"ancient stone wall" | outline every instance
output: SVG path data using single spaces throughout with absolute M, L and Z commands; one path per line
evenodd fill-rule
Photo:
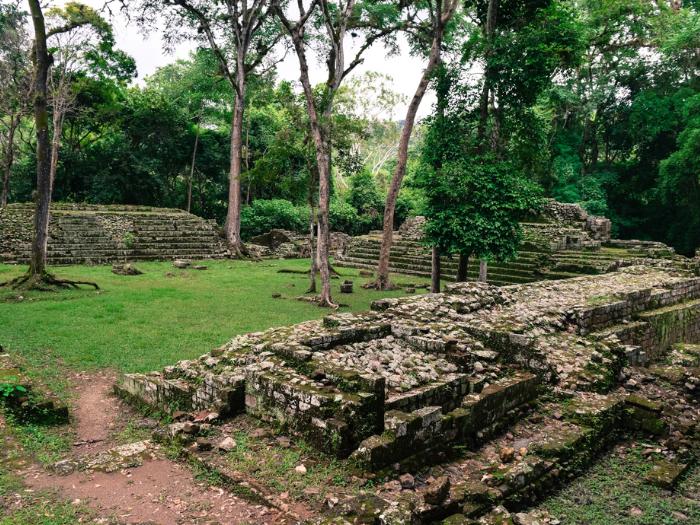
M 374 469 L 439 445 L 474 441 L 527 407 L 537 397 L 541 387 L 581 391 L 606 391 L 628 359 L 647 359 L 658 356 L 674 343 L 700 341 L 700 279 L 659 269 L 632 266 L 611 274 L 501 288 L 475 283 L 460 283 L 449 288 L 447 293 L 376 301 L 372 313 L 358 315 L 336 314 L 326 319 L 239 337 L 198 360 L 182 362 L 158 374 L 125 376 L 119 387 L 129 395 L 166 409 L 211 409 L 228 414 L 245 411 L 306 436 L 324 450 L 343 456 L 353 451 L 357 458 Z
M 215 223 L 175 209 L 120 205 L 110 206 L 54 203 L 52 207 L 49 231 L 48 256 L 49 264 L 68 264 L 122 262 L 126 261 L 183 258 L 198 259 L 224 256 L 226 252 L 223 242 Z M 0 211 L 0 262 L 25 262 L 29 259 L 33 234 L 33 204 L 13 204 Z
M 266 233 L 253 237 L 246 245 L 247 249 L 252 253 L 259 257 L 292 258 L 306 258 L 310 257 L 310 248 L 308 235 L 287 230 L 277 229 L 273 229 Z M 351 239 L 350 235 L 340 232 L 331 232 L 330 237 L 330 254 L 334 257 L 342 257 L 345 253 Z
M 547 199 L 540 214 L 521 223 L 523 237 L 516 259 L 512 261 L 489 261 L 488 282 L 498 285 L 517 284 L 546 279 L 568 278 L 578 275 L 606 273 L 622 266 L 645 264 L 650 260 L 666 260 L 675 266 L 693 267 L 700 271 L 700 259 L 691 259 L 676 255 L 673 249 L 659 242 L 631 240 L 615 240 L 610 238 L 611 224 L 608 219 L 589 215 L 578 204 L 566 204 Z M 390 261 L 390 270 L 397 273 L 429 277 L 431 273 L 431 252 L 422 242 L 425 217 L 414 217 L 406 221 L 395 234 Z M 380 232 L 373 232 L 368 235 L 352 238 L 345 252 L 337 260 L 338 265 L 375 271 L 378 262 L 381 240 Z M 441 257 L 442 278 L 453 281 L 457 272 L 457 257 Z M 478 262 L 472 260 L 468 272 L 469 278 L 476 279 L 479 273 Z
M 700 410 L 690 408 L 685 395 L 700 395 L 700 344 L 700 305 L 700 278 L 680 269 L 646 266 L 624 267 L 608 274 L 501 287 L 480 283 L 459 283 L 448 286 L 445 293 L 376 300 L 370 312 L 358 314 L 335 313 L 323 319 L 240 336 L 196 360 L 183 361 L 160 372 L 124 375 L 117 388 L 127 397 L 164 409 L 207 413 L 218 420 L 244 411 L 341 458 L 351 457 L 353 466 L 379 472 L 388 481 L 368 500 L 366 494 L 336 508 L 341 523 L 433 523 L 453 514 L 456 520 L 486 515 L 499 504 L 515 508 L 569 479 L 627 430 L 665 436 L 672 427 L 680 447 L 700 431 L 692 422 Z M 662 411 L 662 404 L 635 393 L 640 384 L 651 390 L 655 401 L 671 395 L 671 411 Z M 648 366 L 663 382 L 631 372 L 631 367 Z M 178 422 L 168 431 L 173 440 L 189 443 Z M 650 365 L 670 358 L 671 365 Z M 665 391 L 667 381 L 677 386 Z

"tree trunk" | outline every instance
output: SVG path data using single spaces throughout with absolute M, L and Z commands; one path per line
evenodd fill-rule
M 492 39 L 495 29 L 498 6 L 498 0 L 489 0 L 487 10 L 487 16 L 484 29 L 484 35 L 486 41 L 484 79 L 479 104 L 480 111 L 479 112 L 480 116 L 477 131 L 478 143 L 483 153 L 486 148 L 486 130 L 489 114 L 490 77 L 489 66 L 489 61 L 492 51 Z
M 328 219 L 329 215 L 330 181 L 330 156 L 327 151 L 329 140 L 324 133 L 315 104 L 314 95 L 310 82 L 308 66 L 301 36 L 296 33 L 291 33 L 292 39 L 299 62 L 300 68 L 300 79 L 304 92 L 312 138 L 314 142 L 319 186 L 317 251 L 317 264 L 321 279 L 322 285 L 319 297 L 319 306 L 335 307 L 332 298 L 330 280 L 330 266 L 328 258 L 329 252 L 328 246 L 330 240 Z
M 433 247 L 431 253 L 431 293 L 439 293 L 441 290 L 441 265 L 440 254 L 439 250 L 435 247 Z
M 331 271 L 329 257 L 330 234 L 329 217 L 330 191 L 330 157 L 328 139 L 325 137 L 323 151 L 324 155 L 323 166 L 319 171 L 319 200 L 317 254 L 317 262 L 321 279 L 321 291 L 318 303 L 322 306 L 336 307 L 332 300 L 331 287 Z
M 316 278 L 318 271 L 318 264 L 316 242 L 314 242 L 316 227 L 317 229 L 316 218 L 316 211 L 314 206 L 312 204 L 310 214 L 309 232 L 310 266 L 309 275 L 310 281 L 307 293 L 317 293 Z
M 488 274 L 488 263 L 485 259 L 481 259 L 480 261 L 479 272 L 479 276 L 478 280 L 481 282 L 487 282 Z
M 309 272 L 310 282 L 307 293 L 317 293 L 316 278 L 318 271 L 318 262 L 317 249 L 315 239 L 318 226 L 317 221 L 316 207 L 314 197 L 317 190 L 316 186 L 317 174 L 316 166 L 309 162 L 307 163 L 309 171 L 308 202 L 310 213 L 309 222 L 310 274 Z
M 15 131 L 20 119 L 18 115 L 15 121 L 15 114 L 10 114 L 10 122 L 8 132 L 4 170 L 2 193 L 0 197 L 0 208 L 4 208 L 7 206 L 9 195 L 9 184 L 14 158 L 14 137 Z
M 244 105 L 245 83 L 241 70 L 239 70 L 238 90 L 236 90 L 232 120 L 231 151 L 229 182 L 229 197 L 226 225 L 226 232 L 227 242 L 232 255 L 239 258 L 242 254 L 242 249 L 240 235 L 241 179 L 242 131 Z
M 460 253 L 459 258 L 458 268 L 456 278 L 456 282 L 466 282 L 468 279 L 468 269 L 469 255 Z
M 394 218 L 396 203 L 403 179 L 405 175 L 408 157 L 408 148 L 414 125 L 417 112 L 423 97 L 428 87 L 432 74 L 440 59 L 441 44 L 445 25 L 455 10 L 452 6 L 449 11 L 445 13 L 446 19 L 438 13 L 439 20 L 435 31 L 427 65 L 407 110 L 398 148 L 397 163 L 387 196 L 384 213 L 382 239 L 377 272 L 376 288 L 382 290 L 390 288 L 389 271 L 390 254 L 393 241 Z
M 42 277 L 46 269 L 48 232 L 51 195 L 49 128 L 47 81 L 51 58 L 47 49 L 47 39 L 44 19 L 39 0 L 28 0 L 35 32 L 34 51 L 34 84 L 33 88 L 34 98 L 34 115 L 36 131 L 36 155 L 37 171 L 36 204 L 34 222 L 34 235 L 29 273 L 31 278 Z
M 187 189 L 187 201 L 186 210 L 189 214 L 191 212 L 192 194 L 192 186 L 197 152 L 198 148 L 199 136 L 200 132 L 199 127 L 199 123 L 197 123 L 197 126 L 195 138 L 189 175 Z
M 60 146 L 63 120 L 63 111 L 58 107 L 61 103 L 56 103 L 54 106 L 54 112 L 52 118 L 53 129 L 52 133 L 50 161 L 50 180 L 51 194 L 53 194 Z

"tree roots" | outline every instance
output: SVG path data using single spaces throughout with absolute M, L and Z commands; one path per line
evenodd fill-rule
M 57 291 L 63 289 L 79 289 L 81 285 L 94 287 L 95 290 L 101 290 L 96 283 L 88 281 L 78 281 L 59 279 L 52 275 L 46 272 L 42 274 L 33 274 L 28 272 L 24 275 L 3 283 L 0 283 L 0 287 L 10 288 L 14 290 L 35 291 Z

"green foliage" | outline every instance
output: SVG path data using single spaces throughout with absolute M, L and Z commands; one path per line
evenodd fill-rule
M 304 232 L 308 231 L 310 216 L 310 210 L 303 206 L 296 206 L 289 201 L 281 199 L 267 200 L 255 200 L 251 205 L 243 208 L 241 212 L 241 235 L 245 239 L 265 233 L 274 228 L 283 229 L 299 232 Z
M 496 162 L 488 158 L 478 158 L 474 160 L 464 158 L 446 161 L 438 170 L 426 166 L 424 176 L 425 189 L 428 201 L 427 210 L 426 237 L 431 246 L 436 246 L 445 254 L 463 254 L 491 260 L 506 261 L 515 258 L 522 234 L 518 221 L 531 211 L 537 208 L 539 203 L 539 189 L 516 171 L 516 167 L 506 162 Z
M 348 204 L 355 208 L 360 215 L 368 215 L 375 217 L 383 214 L 384 204 L 385 200 L 380 193 L 374 177 L 369 171 L 364 170 L 354 175 L 350 179 L 350 187 L 346 199 Z
M 457 78 L 458 72 L 443 66 L 438 74 L 436 83 L 438 96 L 435 114 L 430 119 L 422 151 L 422 163 L 416 174 L 416 182 L 426 194 L 426 241 L 444 254 L 460 254 L 505 262 L 515 257 L 522 235 L 518 221 L 540 205 L 540 188 L 525 177 L 519 166 L 492 153 L 485 154 L 479 153 L 479 142 L 474 133 L 476 116 L 471 107 L 471 86 L 460 84 Z
M 27 393 L 27 389 L 22 385 L 18 383 L 20 377 L 14 376 L 5 376 L 0 379 L 0 400 L 9 398 L 19 394 Z
M 688 124 L 678 137 L 678 150 L 660 163 L 660 182 L 659 189 L 662 202 L 669 208 L 672 221 L 669 233 L 681 250 L 687 253 L 692 253 L 700 244 L 700 214 L 698 210 L 700 199 L 700 93 L 688 100 L 683 112 Z

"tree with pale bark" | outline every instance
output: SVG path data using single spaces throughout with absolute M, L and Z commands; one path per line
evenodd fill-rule
M 331 293 L 331 268 L 329 258 L 330 233 L 329 222 L 329 212 L 332 170 L 331 155 L 332 117 L 335 99 L 342 82 L 364 59 L 364 55 L 374 44 L 383 40 L 390 43 L 390 38 L 407 23 L 400 16 L 409 5 L 402 2 L 342 0 L 313 0 L 306 5 L 303 0 L 298 0 L 295 7 L 297 16 L 295 20 L 282 4 L 276 4 L 276 12 L 290 39 L 299 62 L 300 80 L 306 101 L 310 128 L 315 151 L 319 190 L 315 262 L 312 266 L 312 279 L 317 266 L 321 279 L 321 289 L 317 303 L 324 307 L 335 307 Z M 309 36 L 316 45 L 316 51 L 327 66 L 327 78 L 319 93 L 314 90 L 310 81 L 308 60 Z M 360 40 L 350 60 L 346 60 L 346 48 L 349 44 L 348 36 Z M 317 34 L 311 35 L 313 29 L 318 29 Z
M 54 27 L 63 27 L 67 30 L 52 34 L 47 41 L 53 57 L 53 62 L 49 78 L 49 99 L 52 121 L 50 176 L 52 191 L 54 187 L 64 121 L 67 113 L 75 109 L 75 101 L 78 93 L 74 84 L 79 77 L 86 74 L 108 76 L 124 82 L 132 78 L 136 70 L 134 60 L 124 53 L 114 48 L 114 38 L 111 25 L 96 11 L 90 7 L 78 2 L 69 2 L 63 6 L 49 9 L 46 14 L 47 22 Z M 80 25 L 75 25 L 74 21 L 81 21 Z
M 29 84 L 31 79 L 30 62 L 30 43 L 25 24 L 26 14 L 20 9 L 19 4 L 2 4 L 0 8 L 0 139 L 2 143 L 0 150 L 3 156 L 2 169 L 2 189 L 0 195 L 0 208 L 4 208 L 8 203 L 10 187 L 10 179 L 16 155 L 16 136 L 23 117 L 28 113 Z
M 28 0 L 35 36 L 32 48 L 32 56 L 34 68 L 32 90 L 35 128 L 36 132 L 36 155 L 37 177 L 34 222 L 34 234 L 30 264 L 27 274 L 0 285 L 26 289 L 45 290 L 67 287 L 77 287 L 81 284 L 89 285 L 99 290 L 97 283 L 57 279 L 47 271 L 47 251 L 49 232 L 51 193 L 51 147 L 49 135 L 48 88 L 50 69 L 53 62 L 53 55 L 48 46 L 48 41 L 51 37 L 91 23 L 89 13 L 84 17 L 81 9 L 72 10 L 70 17 L 61 25 L 47 29 L 45 18 L 39 0 Z
M 409 104 L 404 121 L 397 153 L 397 161 L 387 195 L 384 213 L 382 239 L 376 279 L 374 285 L 379 291 L 391 288 L 389 273 L 390 254 L 393 241 L 394 217 L 397 201 L 408 163 L 408 149 L 418 110 L 436 68 L 440 62 L 443 44 L 450 23 L 460 3 L 458 0 L 429 0 L 419 4 L 423 11 L 427 16 L 425 23 L 411 29 L 411 33 L 414 37 L 418 46 L 429 49 L 427 62 L 419 83 Z
M 208 0 L 137 0 L 137 18 L 142 25 L 148 25 L 159 17 L 165 17 L 165 42 L 170 45 L 183 40 L 192 40 L 211 50 L 216 57 L 222 74 L 231 85 L 234 95 L 231 124 L 228 207 L 225 228 L 227 242 L 232 255 L 237 257 L 243 255 L 244 249 L 240 234 L 241 186 L 244 117 L 247 85 L 250 77 L 272 67 L 280 59 L 273 52 L 280 41 L 282 32 L 272 12 L 278 0 L 224 0 L 220 2 L 212 2 Z

